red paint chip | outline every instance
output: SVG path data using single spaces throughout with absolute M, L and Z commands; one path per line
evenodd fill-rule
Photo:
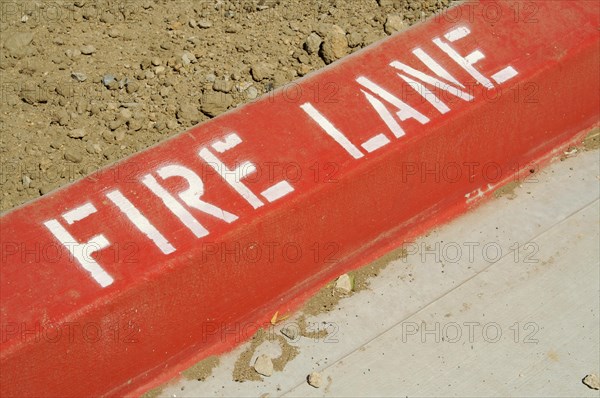
M 365 263 L 401 241 L 462 212 L 534 162 L 548 158 L 555 149 L 572 141 L 599 121 L 599 2 L 534 2 L 536 13 L 525 18 L 514 11 L 519 2 L 497 2 L 501 18 L 495 22 L 467 3 L 345 59 L 273 94 L 212 120 L 56 192 L 11 211 L 1 218 L 1 360 L 0 390 L 1 396 L 78 396 L 136 394 L 169 376 L 194 359 L 231 348 L 277 311 L 293 307 L 298 300 L 335 275 Z

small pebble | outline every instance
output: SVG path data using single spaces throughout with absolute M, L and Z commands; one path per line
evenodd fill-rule
M 65 160 L 75 163 L 80 163 L 83 159 L 83 158 L 82 154 L 78 151 L 74 149 L 70 148 L 65 151 L 64 156 Z
M 79 82 L 84 82 L 86 79 L 87 81 L 87 76 L 85 73 L 79 72 L 73 72 L 71 75 L 72 78 Z
M 120 33 L 118 29 L 113 28 L 108 31 L 108 36 L 112 38 L 116 38 L 120 36 Z
M 192 63 L 196 63 L 197 61 L 196 57 L 191 53 L 187 51 L 185 52 L 184 52 L 181 58 L 184 65 L 188 65 Z
M 67 133 L 68 137 L 72 138 L 79 139 L 83 138 L 86 134 L 86 132 L 83 128 L 79 128 L 70 131 Z
M 97 143 L 88 143 L 88 144 L 86 147 L 86 151 L 90 154 L 98 154 L 102 152 L 102 150 L 101 146 Z
M 81 55 L 81 51 L 78 49 L 67 49 L 66 51 L 65 49 L 65 54 L 67 57 L 72 59 L 75 58 L 79 57 Z
M 81 54 L 86 55 L 91 55 L 96 52 L 96 48 L 94 46 L 90 45 L 85 45 L 80 48 L 80 50 Z
M 230 24 L 225 26 L 225 33 L 237 33 L 240 29 L 240 27 L 236 24 Z
M 117 81 L 115 76 L 110 74 L 107 74 L 102 77 L 102 84 L 107 87 L 112 83 Z
M 169 130 L 174 130 L 178 127 L 178 123 L 174 120 L 169 120 L 166 125 Z
M 228 93 L 232 91 L 234 86 L 233 82 L 227 79 L 219 79 L 214 82 L 213 86 L 213 90 L 221 92 Z
M 254 364 L 254 368 L 256 372 L 264 376 L 269 377 L 273 374 L 273 364 L 271 358 L 263 354 L 263 355 L 258 356 Z
M 307 38 L 304 44 L 304 48 L 307 52 L 309 54 L 317 53 L 318 52 L 323 41 L 319 35 L 313 32 Z
M 197 22 L 197 26 L 203 29 L 206 29 L 212 27 L 212 22 L 206 19 L 202 19 L 198 21 Z
M 403 20 L 403 19 L 400 15 L 390 14 L 389 16 L 388 14 L 384 27 L 385 32 L 389 35 L 390 35 L 396 32 L 403 30 L 405 26 Z
M 117 118 L 117 119 L 110 122 L 108 128 L 112 131 L 116 130 L 124 124 L 127 121 L 120 117 Z
M 344 274 L 339 277 L 336 281 L 335 289 L 340 291 L 345 294 L 351 293 L 352 289 L 352 281 L 349 275 L 348 274 Z
M 600 381 L 597 375 L 595 374 L 589 374 L 585 376 L 585 377 L 582 381 L 585 385 L 591 389 L 598 390 L 600 389 Z
M 274 73 L 272 68 L 268 64 L 264 63 L 258 63 L 254 65 L 253 65 L 251 69 L 251 73 L 254 80 L 258 82 L 263 80 L 269 77 Z
M 307 380 L 308 384 L 313 387 L 316 388 L 320 388 L 322 385 L 322 377 L 320 373 L 317 372 L 313 372 L 308 375 Z
M 233 97 L 229 94 L 213 92 L 205 92 L 202 96 L 201 105 L 200 110 L 204 113 L 209 116 L 214 117 L 224 112 L 232 105 L 233 101 Z
M 348 54 L 349 49 L 345 31 L 340 27 L 336 25 L 333 25 L 327 29 L 321 48 L 321 55 L 326 64 L 329 64 L 339 59 Z
M 136 119 L 133 119 L 128 121 L 128 126 L 129 130 L 135 131 L 139 131 L 143 126 L 142 122 L 140 120 Z
M 137 82 L 133 81 L 131 82 L 129 82 L 126 87 L 127 93 L 130 94 L 134 93 L 139 90 L 139 85 Z
M 47 194 L 56 188 L 55 185 L 57 183 L 53 183 L 51 184 L 47 184 L 43 185 L 40 189 L 40 193 L 41 195 L 45 195 Z
M 257 89 L 253 86 L 252 86 L 245 90 L 245 97 L 248 99 L 255 99 L 257 98 L 259 93 Z

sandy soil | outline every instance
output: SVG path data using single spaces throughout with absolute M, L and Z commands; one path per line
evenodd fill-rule
M 132 154 L 299 78 L 427 17 L 449 5 L 450 0 L 203 0 L 199 1 L 165 0 L 0 0 L 0 75 L 1 91 L 0 114 L 0 211 L 6 211 L 93 172 L 99 168 Z M 238 361 L 232 378 L 238 381 L 262 379 L 249 362 L 255 350 L 268 336 L 260 330 Z M 334 280 L 306 304 L 303 314 L 310 315 L 330 310 L 346 295 L 336 291 Z M 367 287 L 369 277 L 377 275 L 387 260 L 352 273 L 353 293 Z M 183 377 L 204 380 L 218 363 L 218 358 L 211 357 L 184 372 Z M 284 337 L 277 335 L 283 354 L 273 360 L 274 371 L 281 371 L 297 353 Z M 301 316 L 301 335 L 312 337 Z M 147 396 L 160 393 L 160 387 Z
M 0 38 L 2 51 L 0 57 L 1 100 L 0 105 L 0 211 L 5 211 L 91 173 L 101 167 L 140 150 L 296 79 L 422 19 L 447 6 L 450 0 L 237 0 L 51 0 L 0 0 L 1 12 Z

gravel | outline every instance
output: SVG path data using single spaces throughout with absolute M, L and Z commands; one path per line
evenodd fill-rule
M 345 294 L 351 293 L 352 289 L 352 281 L 351 277 L 347 274 L 344 274 L 339 277 L 336 281 L 335 289 Z
M 385 32 L 389 35 L 394 34 L 392 33 L 398 32 L 404 29 L 405 25 L 403 19 L 400 15 L 391 14 L 387 16 L 387 18 L 384 27 Z
M 274 368 L 273 363 L 271 358 L 266 355 L 262 354 L 257 357 L 255 361 L 254 366 L 255 371 L 261 375 L 268 377 L 272 376 Z
M 311 372 L 307 377 L 307 381 L 309 385 L 315 388 L 319 388 L 322 386 L 323 382 L 322 376 L 320 373 L 316 372 Z
M 80 48 L 80 50 L 81 54 L 86 55 L 91 55 L 95 53 L 96 52 L 96 48 L 92 45 L 85 45 Z
M 346 34 L 342 28 L 336 25 L 334 25 L 326 30 L 321 49 L 321 53 L 323 60 L 327 65 L 341 58 L 349 53 L 349 48 Z
M 0 54 L 0 72 L 5 83 L 0 111 L 2 163 L 20 164 L 22 170 L 45 170 L 52 166 L 53 184 L 22 186 L 23 173 L 19 171 L 5 175 L 0 180 L 0 210 L 7 210 L 165 139 L 294 80 L 364 47 L 400 28 L 399 18 L 407 26 L 447 5 L 449 0 L 400 1 L 388 0 L 319 1 L 315 0 L 248 1 L 223 0 L 158 2 L 154 1 L 125 2 L 123 8 L 112 12 L 102 12 L 107 0 L 87 2 L 81 7 L 72 2 L 57 3 L 58 12 L 74 17 L 61 20 L 29 16 L 26 22 L 20 22 L 23 15 L 7 14 L 2 26 L 2 50 Z M 120 108 L 127 103 L 138 104 L 131 119 L 120 115 Z M 78 168 L 64 156 L 68 148 L 79 154 L 68 158 L 80 161 Z M 70 137 L 71 132 L 84 127 L 84 137 Z M 44 150 L 35 152 L 25 150 L 28 144 L 34 144 Z M 192 108 L 181 111 L 180 104 L 191 104 Z M 51 143 L 60 143 L 56 149 Z

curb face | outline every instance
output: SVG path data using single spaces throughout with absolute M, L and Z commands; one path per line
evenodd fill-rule
M 599 3 L 532 2 L 535 12 L 520 9 L 522 2 L 493 2 L 497 17 L 490 17 L 489 4 L 467 3 L 345 59 L 284 89 L 201 125 L 60 190 L 9 212 L 0 219 L 2 236 L 0 394 L 7 396 L 119 395 L 139 392 L 166 370 L 168 374 L 189 359 L 227 350 L 240 341 L 222 338 L 228 333 L 247 339 L 272 314 L 343 271 L 366 263 L 394 243 L 467 210 L 502 184 L 518 178 L 536 162 L 599 121 Z

